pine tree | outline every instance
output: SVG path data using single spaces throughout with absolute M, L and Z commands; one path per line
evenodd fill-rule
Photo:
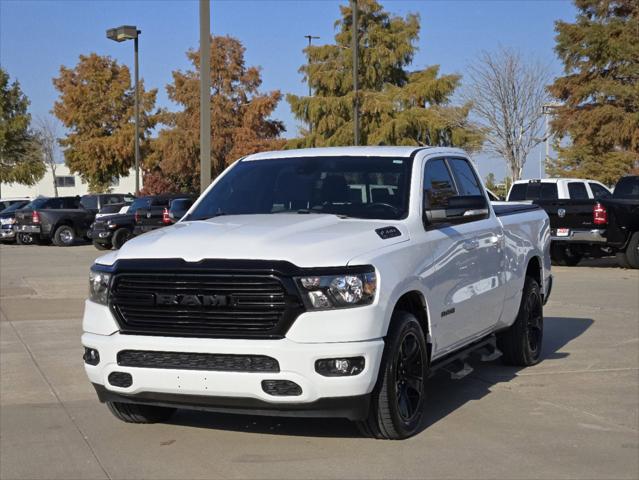
M 556 109 L 552 123 L 552 129 L 557 138 L 558 159 L 550 164 L 549 172 L 553 175 L 592 178 L 613 185 L 618 178 L 639 165 L 639 3 L 635 0 L 574 0 L 578 10 L 576 23 L 556 22 L 557 42 L 555 49 L 564 64 L 565 75 L 556 79 L 548 90 L 564 104 Z M 561 140 L 566 138 L 571 141 L 567 146 Z
M 463 146 L 472 150 L 481 147 L 482 134 L 467 120 L 470 104 L 455 107 L 450 105 L 450 100 L 460 82 L 460 75 L 439 75 L 439 66 L 431 66 L 421 70 L 409 71 L 415 52 L 420 28 L 418 15 L 410 14 L 405 18 L 390 14 L 375 0 L 358 0 L 359 22 L 359 94 L 361 137 L 362 144 Z M 336 23 L 338 30 L 334 44 L 308 47 L 305 51 L 310 61 L 299 69 L 315 93 L 311 97 L 288 94 L 287 99 L 294 114 L 306 127 L 301 130 L 302 136 L 289 142 L 289 147 L 330 146 L 351 145 L 353 141 L 353 124 L 352 27 L 352 12 L 350 6 L 340 6 L 341 17 Z
M 109 57 L 93 53 L 87 56 L 81 55 L 78 64 L 72 69 L 61 66 L 59 77 L 53 79 L 54 86 L 61 93 L 54 105 L 53 113 L 71 133 L 59 142 L 64 149 L 65 161 L 70 170 L 79 174 L 88 184 L 91 191 L 107 191 L 113 179 L 128 174 L 134 163 L 134 141 L 135 137 L 134 112 L 135 91 L 132 85 L 129 69 Z M 147 138 L 156 121 L 153 111 L 158 90 L 144 91 L 144 83 L 140 80 L 140 147 L 142 159 L 150 147 Z
M 233 161 L 247 154 L 281 148 L 285 141 L 278 138 L 284 127 L 282 122 L 269 118 L 281 98 L 280 91 L 262 93 L 258 90 L 262 82 L 259 67 L 246 67 L 244 60 L 244 48 L 239 40 L 226 36 L 211 38 L 211 150 L 212 178 L 219 174 Z M 145 164 L 149 176 L 162 176 L 165 182 L 153 182 L 158 185 L 165 185 L 167 181 L 173 184 L 172 190 L 200 191 L 199 117 L 200 113 L 199 98 L 199 51 L 191 50 L 186 55 L 195 68 L 185 72 L 173 71 L 173 83 L 167 86 L 167 92 L 170 99 L 181 107 L 180 111 L 162 113 L 161 120 L 168 128 L 163 129 L 154 143 L 154 152 Z
M 43 177 L 46 169 L 43 158 L 41 146 L 37 137 L 30 128 L 31 117 L 28 111 L 29 101 L 22 91 L 17 80 L 10 84 L 8 72 L 0 68 L 0 181 L 4 183 L 19 183 L 29 185 L 33 185 Z

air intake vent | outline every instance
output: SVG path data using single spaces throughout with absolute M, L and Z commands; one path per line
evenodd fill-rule
M 287 380 L 262 380 L 262 385 L 263 391 L 270 395 L 277 396 L 298 396 L 302 394 L 302 389 L 299 385 L 294 382 Z
M 132 384 L 132 378 L 131 374 L 124 372 L 113 372 L 109 374 L 108 379 L 109 383 L 114 386 L 124 388 L 129 388 Z
M 118 365 L 130 367 L 165 369 L 246 372 L 267 372 L 271 373 L 280 371 L 279 364 L 276 359 L 261 355 L 245 355 L 217 354 L 182 352 L 143 351 L 133 350 L 123 350 L 118 353 L 117 358 Z

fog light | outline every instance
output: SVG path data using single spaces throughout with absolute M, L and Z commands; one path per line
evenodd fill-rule
M 83 357 L 84 360 L 87 364 L 95 366 L 95 365 L 99 364 L 100 360 L 99 352 L 95 349 L 91 348 L 86 348 L 85 346 L 85 351 Z
M 365 361 L 364 357 L 351 357 L 347 358 L 321 359 L 315 362 L 315 368 L 316 372 L 324 376 L 352 376 L 357 375 L 363 371 L 365 365 Z

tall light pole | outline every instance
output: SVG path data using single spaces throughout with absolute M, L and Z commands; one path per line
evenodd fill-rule
M 308 47 L 311 47 L 312 43 L 312 40 L 321 38 L 318 36 L 314 36 L 309 34 L 304 36 L 308 41 Z M 309 72 L 308 79 L 308 97 L 312 96 L 311 82 L 310 79 L 310 74 Z M 310 66 L 310 52 L 309 50 L 308 57 L 308 62 Z
M 545 157 L 543 162 L 543 166 L 544 167 L 540 166 L 540 178 L 545 178 L 546 164 L 550 156 L 550 144 L 549 142 L 550 136 L 549 119 L 552 114 L 554 110 L 563 105 L 556 102 L 550 102 L 542 105 L 542 113 L 545 117 Z
M 142 31 L 135 26 L 124 25 L 119 27 L 108 29 L 106 33 L 106 37 L 117 42 L 121 42 L 134 39 L 134 66 L 135 100 L 135 132 L 134 136 L 135 154 L 135 195 L 139 195 L 139 183 L 140 178 L 139 173 L 140 156 L 139 141 L 139 77 L 138 54 L 138 38 Z
M 360 141 L 359 110 L 358 85 L 358 53 L 359 47 L 358 36 L 358 9 L 357 0 L 350 0 L 352 12 L 352 44 L 353 66 L 353 92 L 354 96 L 353 103 L 353 114 L 354 136 L 354 144 L 355 146 L 359 145 Z
M 204 192 L 211 182 L 211 85 L 210 62 L 210 0 L 200 0 L 199 5 L 200 27 L 200 165 L 201 173 L 200 178 L 200 193 Z

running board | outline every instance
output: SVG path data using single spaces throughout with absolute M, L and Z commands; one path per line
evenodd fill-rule
M 503 354 L 496 348 L 496 339 L 495 335 L 490 335 L 458 351 L 452 353 L 434 361 L 431 365 L 429 375 L 432 376 L 439 371 L 442 370 L 448 373 L 452 379 L 457 380 L 463 378 L 471 373 L 474 369 L 467 363 L 467 359 L 473 354 L 481 354 L 480 360 L 485 361 L 492 361 L 500 357 Z

